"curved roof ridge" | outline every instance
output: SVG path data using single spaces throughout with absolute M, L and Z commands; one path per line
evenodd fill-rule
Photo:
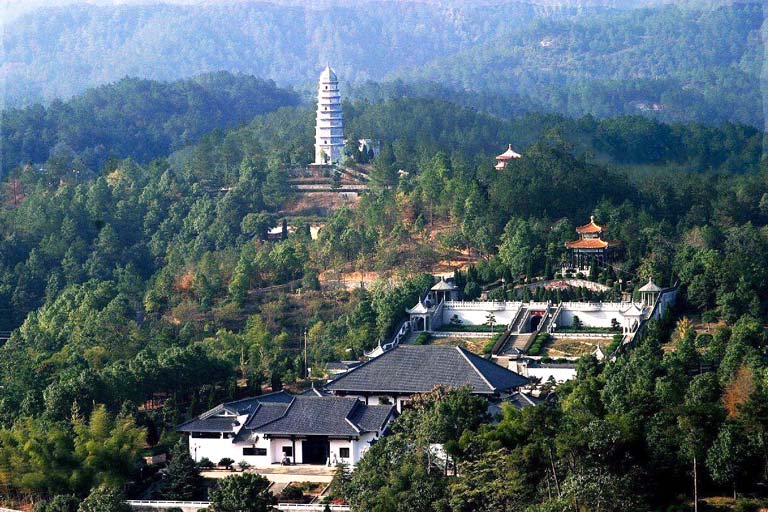
M 258 428 L 262 428 L 283 418 L 287 415 L 289 411 L 296 401 L 297 396 L 293 396 L 293 398 L 291 401 L 279 417 L 278 417 L 259 426 Z
M 638 290 L 640 292 L 659 292 L 663 291 L 661 287 L 660 287 L 654 283 L 652 277 L 650 277 L 647 283 Z
M 497 390 L 470 359 L 467 354 L 467 350 L 457 345 L 456 348 L 463 357 L 472 368 L 488 386 L 491 390 L 495 392 Z
M 576 231 L 580 233 L 594 233 L 601 232 L 607 230 L 607 228 L 596 223 L 594 215 L 590 215 L 590 221 L 586 224 L 576 227 Z

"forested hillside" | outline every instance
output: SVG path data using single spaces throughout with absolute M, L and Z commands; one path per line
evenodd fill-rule
M 401 77 L 405 82 L 438 81 L 452 97 L 460 89 L 486 97 L 485 101 L 506 105 L 506 109 L 542 110 L 576 116 L 589 113 L 602 117 L 624 113 L 650 115 L 666 121 L 740 122 L 763 127 L 763 112 L 760 79 L 765 48 L 759 33 L 766 17 L 761 2 L 691 3 L 623 11 L 606 6 L 579 7 L 566 3 L 554 7 L 514 2 L 449 4 L 394 2 L 375 6 L 335 4 L 312 7 L 239 2 L 223 5 L 74 6 L 31 11 L 5 29 L 5 64 L 0 70 L 6 82 L 6 100 L 10 106 L 70 96 L 92 86 L 131 76 L 159 79 L 176 79 L 220 69 L 274 79 L 278 83 L 309 87 L 322 66 L 330 61 L 347 84 Z
M 429 79 L 473 90 L 499 90 L 517 94 L 557 112 L 572 115 L 592 114 L 599 116 L 644 112 L 664 120 L 733 120 L 761 127 L 763 118 L 761 77 L 764 49 L 760 34 L 765 18 L 761 3 L 736 3 L 702 11 L 672 6 L 560 20 L 541 18 L 529 24 L 519 24 L 514 30 L 456 55 L 447 56 L 419 69 L 408 69 L 397 72 L 404 80 Z
M 175 424 L 220 402 L 302 382 L 302 343 L 306 332 L 309 366 L 319 369 L 332 360 L 357 357 L 390 335 L 405 311 L 433 281 L 423 272 L 441 259 L 469 250 L 477 258 L 461 276 L 468 296 L 504 277 L 510 285 L 549 275 L 567 258 L 563 244 L 591 214 L 611 227 L 611 236 L 625 243 L 621 259 L 597 277 L 617 293 L 652 278 L 663 285 L 681 282 L 680 311 L 718 326 L 698 337 L 689 324 L 652 326 L 647 344 L 605 368 L 590 359 L 582 362 L 579 382 L 562 387 L 561 401 L 520 415 L 507 411 L 497 427 L 472 421 L 448 432 L 407 423 L 385 446 L 404 457 L 395 469 L 375 451 L 345 492 L 357 510 L 418 510 L 427 499 L 452 512 L 476 510 L 472 489 L 505 489 L 510 477 L 514 485 L 492 509 L 558 510 L 575 499 L 591 509 L 644 511 L 675 503 L 688 494 L 692 453 L 699 457 L 703 490 L 759 492 L 766 473 L 764 396 L 764 323 L 768 318 L 768 170 L 762 157 L 762 131 L 742 125 L 667 124 L 637 116 L 601 119 L 532 114 L 505 119 L 435 98 L 393 96 L 385 92 L 375 101 L 347 101 L 344 106 L 346 136 L 381 139 L 382 150 L 369 169 L 370 188 L 354 207 L 342 207 L 321 218 L 291 217 L 287 207 L 298 198 L 285 170 L 308 162 L 312 154 L 312 107 L 286 107 L 256 117 L 247 125 L 205 134 L 193 145 L 147 163 L 140 156 L 158 151 L 152 137 L 138 138 L 126 155 L 80 175 L 46 164 L 46 174 L 28 166 L 14 166 L 1 183 L 0 220 L 0 330 L 14 331 L 0 349 L 0 497 L 46 499 L 70 493 L 80 499 L 98 484 L 138 493 L 153 482 L 138 462 L 145 444 L 162 451 L 176 444 Z M 466 472 L 451 482 L 427 464 L 421 447 L 441 436 Z M 358 270 L 398 277 L 352 291 L 327 286 L 324 274 Z M 501 171 L 493 170 L 493 157 L 511 141 L 524 156 Z M 297 229 L 283 241 L 263 241 L 265 230 L 284 221 Z M 728 456 L 730 448 L 752 452 L 750 476 Z M 180 116 L 173 135 L 198 126 L 197 116 Z M 150 116 L 155 126 L 166 126 L 174 110 Z M 403 435 L 419 440 L 416 449 L 401 451 Z M 310 235 L 309 222 L 324 224 L 315 240 Z M 51 141 L 74 127 L 52 127 Z M 577 484 L 586 478 L 598 482 L 586 492 Z M 752 391 L 733 399 L 742 383 Z M 544 435 L 554 450 L 543 453 Z M 732 474 L 720 469 L 733 462 Z M 661 343 L 673 348 L 663 356 Z
M 74 172 L 83 175 L 96 171 L 109 159 L 122 159 L 128 157 L 143 163 L 195 142 L 203 135 L 217 129 L 223 129 L 248 122 L 257 115 L 300 103 L 298 95 L 292 91 L 277 88 L 273 82 L 225 72 L 217 72 L 174 82 L 162 82 L 127 78 L 112 84 L 92 89 L 68 101 L 56 100 L 47 106 L 39 105 L 0 111 L 0 174 L 20 165 L 29 163 L 45 164 L 44 172 L 56 175 L 66 172 Z
M 388 3 L 372 5 L 344 5 L 325 8 L 246 2 L 230 2 L 193 6 L 163 4 L 106 6 L 80 5 L 39 10 L 27 14 L 4 30 L 5 64 L 2 69 L 7 81 L 9 103 L 74 95 L 90 86 L 130 76 L 158 79 L 175 79 L 217 70 L 246 73 L 275 80 L 280 84 L 312 84 L 323 65 L 331 62 L 344 80 L 381 79 L 399 66 L 424 64 L 438 55 L 468 47 L 506 30 L 506 20 L 516 16 L 534 17 L 534 8 L 517 2 L 454 8 L 418 3 Z

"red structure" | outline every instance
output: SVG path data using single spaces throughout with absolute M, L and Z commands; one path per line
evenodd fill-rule
M 612 263 L 616 248 L 620 246 L 620 242 L 606 239 L 607 232 L 606 228 L 595 223 L 593 215 L 589 223 L 575 228 L 580 238 L 577 240 L 565 243 L 565 247 L 570 250 L 571 262 L 571 266 L 578 270 L 588 270 L 593 261 L 596 265 L 601 266 Z

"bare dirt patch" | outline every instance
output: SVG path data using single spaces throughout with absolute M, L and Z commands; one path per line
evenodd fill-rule
M 604 348 L 608 346 L 611 340 L 598 338 L 594 339 L 588 338 L 554 338 L 547 343 L 542 352 L 542 355 L 556 358 L 559 357 L 579 357 L 592 353 L 599 345 Z
M 488 338 L 466 338 L 458 336 L 456 337 L 448 337 L 432 338 L 431 344 L 443 346 L 459 346 L 479 355 L 483 353 L 483 349 L 490 339 L 490 335 Z
M 307 192 L 299 194 L 286 204 L 281 212 L 285 215 L 297 216 L 318 215 L 326 215 L 332 211 L 340 208 L 344 206 L 353 206 L 359 201 L 359 195 L 354 192 Z

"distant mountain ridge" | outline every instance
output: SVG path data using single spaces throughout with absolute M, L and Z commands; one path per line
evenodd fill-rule
M 740 122 L 763 128 L 763 89 L 761 81 L 765 51 L 761 38 L 765 17 L 765 8 L 758 3 L 747 2 L 704 10 L 683 9 L 675 5 L 566 19 L 541 18 L 512 32 L 418 68 L 402 69 L 397 72 L 400 79 L 433 81 L 453 87 L 517 95 L 561 113 L 578 116 L 588 113 L 599 116 L 641 113 L 669 121 Z
M 587 113 L 603 116 L 635 112 L 668 120 L 735 121 L 764 126 L 760 77 L 764 51 L 760 33 L 766 12 L 761 3 L 693 0 L 670 6 L 634 9 L 667 2 L 654 0 L 483 1 L 447 0 L 372 2 L 278 0 L 280 4 L 241 1 L 194 4 L 114 5 L 78 5 L 44 8 L 29 12 L 5 29 L 0 74 L 6 107 L 71 97 L 95 85 L 112 82 L 126 76 L 173 80 L 219 70 L 244 73 L 311 90 L 320 68 L 330 62 L 342 78 L 342 87 L 397 78 L 407 83 L 434 81 L 444 88 L 518 100 L 526 108 L 504 107 L 505 111 L 529 110 L 527 106 L 577 116 Z
M 161 82 L 128 77 L 115 83 L 94 88 L 66 102 L 56 100 L 46 107 L 39 105 L 0 111 L 0 175 L 19 165 L 49 161 L 69 170 L 97 170 L 110 158 L 131 158 L 143 164 L 196 141 L 213 130 L 229 128 L 249 122 L 257 115 L 273 111 L 281 107 L 299 105 L 300 99 L 295 92 L 276 87 L 274 83 L 249 76 L 218 72 L 172 82 Z
M 322 9 L 248 2 L 197 6 L 169 5 L 73 6 L 41 9 L 28 13 L 6 28 L 4 38 L 5 59 L 0 69 L 0 78 L 6 81 L 6 101 L 11 105 L 71 96 L 91 86 L 129 76 L 169 80 L 222 69 L 273 79 L 279 84 L 311 84 L 324 64 L 331 62 L 345 81 L 381 80 L 399 67 L 426 64 L 439 55 L 451 54 L 481 43 L 506 31 L 507 20 L 520 16 L 527 20 L 535 16 L 533 7 L 520 3 L 460 8 L 415 4 L 392 3 L 366 9 L 362 6 L 345 6 Z

